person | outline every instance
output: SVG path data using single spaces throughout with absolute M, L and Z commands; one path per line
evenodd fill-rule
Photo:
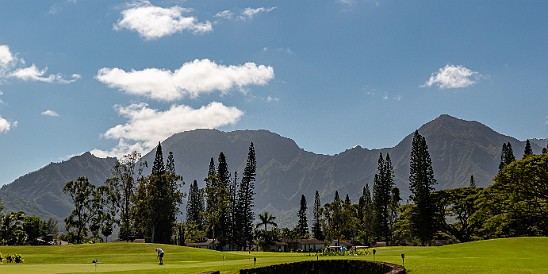
M 163 261 L 164 251 L 160 248 L 156 248 L 156 252 L 158 253 L 157 257 L 159 260 L 159 264 L 162 265 L 163 265 Z

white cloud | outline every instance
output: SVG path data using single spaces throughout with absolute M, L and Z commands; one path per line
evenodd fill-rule
M 444 67 L 439 69 L 437 73 L 433 73 L 427 82 L 420 87 L 431 87 L 435 85 L 442 89 L 453 88 L 465 88 L 476 84 L 479 79 L 482 78 L 482 75 L 463 66 L 457 65 L 447 65 Z
M 125 124 L 117 125 L 107 130 L 102 136 L 105 138 L 119 141 L 118 145 L 110 151 L 94 150 L 93 154 L 100 157 L 113 156 L 121 156 L 135 150 L 139 152 L 146 152 L 150 150 L 160 141 L 162 141 L 174 134 L 185 131 L 205 128 L 210 129 L 222 126 L 236 123 L 243 116 L 243 112 L 235 107 L 226 107 L 221 103 L 213 102 L 198 109 L 183 105 L 173 105 L 167 111 L 163 111 L 152 109 L 145 103 L 133 104 L 126 107 L 116 106 L 117 112 L 128 120 Z
M 169 8 L 164 8 L 152 5 L 149 1 L 144 1 L 133 5 L 121 12 L 122 18 L 118 20 L 114 26 L 114 30 L 119 30 L 126 29 L 136 31 L 142 37 L 147 40 L 153 40 L 185 30 L 195 33 L 203 33 L 212 31 L 212 23 L 208 21 L 199 23 L 196 17 L 183 16 L 191 10 L 176 6 Z
M 0 133 L 5 133 L 14 128 L 17 126 L 17 121 L 11 122 L 5 119 L 1 116 L 0 117 Z
M 6 45 L 0 45 L 0 79 L 5 74 L 16 61 L 16 57 L 12 54 L 8 46 Z
M 154 68 L 148 68 L 140 71 L 132 70 L 127 72 L 118 68 L 101 68 L 98 72 L 96 78 L 101 82 L 112 88 L 117 88 L 131 94 L 143 96 L 158 100 L 167 101 L 173 101 L 185 97 L 195 98 L 201 94 L 216 91 L 223 93 L 227 93 L 230 89 L 237 87 L 241 89 L 250 85 L 266 85 L 270 80 L 274 78 L 274 71 L 272 67 L 261 65 L 258 66 L 254 63 L 247 63 L 237 66 L 232 65 L 230 66 L 219 65 L 214 62 L 207 59 L 197 60 L 183 64 L 179 69 L 173 71 Z
M 253 19 L 254 16 L 260 13 L 267 13 L 272 11 L 277 8 L 276 7 L 272 7 L 268 8 L 261 7 L 259 8 L 247 8 L 243 10 L 241 14 L 242 14 L 243 18 L 252 19 Z
M 278 102 L 279 100 L 279 98 L 275 97 L 269 95 L 269 96 L 266 97 L 265 100 L 267 103 L 275 102 Z
M 74 82 L 82 77 L 78 74 L 72 74 L 72 79 L 66 79 L 60 74 L 50 74 L 46 76 L 47 68 L 40 70 L 34 64 L 29 67 L 24 68 L 20 68 L 10 73 L 10 77 L 17 78 L 26 81 L 37 81 L 49 83 L 57 83 L 66 84 Z
M 60 83 L 64 84 L 71 83 L 81 78 L 80 74 L 72 74 L 70 79 L 66 79 L 60 74 L 52 74 L 46 75 L 47 69 L 38 69 L 34 63 L 28 67 L 23 67 L 26 62 L 22 59 L 17 57 L 17 54 L 12 53 L 7 45 L 0 45 L 0 80 L 8 78 L 17 78 L 26 81 L 37 81 L 49 83 Z
M 234 13 L 232 11 L 228 10 L 223 10 L 225 11 L 218 12 L 215 16 L 220 18 L 229 19 L 234 19 L 235 17 Z
M 56 112 L 52 110 L 48 110 L 44 111 L 40 114 L 44 116 L 55 117 L 59 117 L 59 114 Z
M 264 8 L 266 7 L 252 8 L 248 7 L 240 11 L 241 12 L 237 15 L 233 12 L 229 10 L 225 10 L 217 13 L 215 16 L 221 18 L 231 20 L 238 20 L 243 21 L 252 20 L 255 15 L 262 13 L 268 13 L 276 9 L 278 7 L 274 7 Z

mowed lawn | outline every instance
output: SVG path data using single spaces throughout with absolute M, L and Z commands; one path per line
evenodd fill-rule
M 239 269 L 253 267 L 255 257 L 258 266 L 306 260 L 316 260 L 315 253 L 301 253 L 233 252 L 221 252 L 166 245 L 135 243 L 105 243 L 101 244 L 58 246 L 0 246 L 0 252 L 4 255 L 12 253 L 21 253 L 25 260 L 24 264 L 0 264 L 0 273 L 88 273 L 97 271 L 103 273 L 198 273 L 220 269 L 222 273 L 238 273 Z M 334 259 L 374 260 L 402 264 L 401 253 L 405 254 L 405 266 L 409 273 L 548 273 L 548 237 L 530 237 L 528 238 L 517 238 L 499 239 L 436 247 L 393 247 L 377 248 L 376 255 L 346 256 L 320 256 L 319 260 Z M 157 265 L 155 247 L 162 247 L 166 253 L 164 266 Z M 96 265 L 91 262 L 96 259 L 100 262 Z

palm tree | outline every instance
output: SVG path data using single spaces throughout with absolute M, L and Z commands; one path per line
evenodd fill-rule
M 256 224 L 256 228 L 258 228 L 260 226 L 264 225 L 264 230 L 267 231 L 267 225 L 271 225 L 277 227 L 277 223 L 273 221 L 277 218 L 268 213 L 267 211 L 263 212 L 265 213 L 259 214 L 259 223 Z

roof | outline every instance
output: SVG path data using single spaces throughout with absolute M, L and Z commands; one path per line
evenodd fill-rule
M 317 239 L 301 239 L 297 241 L 297 243 L 305 245 L 306 244 L 310 245 L 315 244 L 313 245 L 320 244 L 325 244 L 324 242 Z
M 193 247 L 208 246 L 214 242 L 214 239 L 209 239 L 207 240 L 202 242 L 198 242 L 186 244 L 188 245 L 186 246 Z

